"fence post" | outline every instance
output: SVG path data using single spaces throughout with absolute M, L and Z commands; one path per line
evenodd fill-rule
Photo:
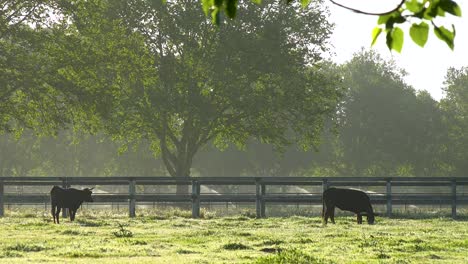
M 3 180 L 0 180 L 0 217 L 3 217 L 4 215 L 4 184 Z
M 452 201 L 452 218 L 455 219 L 457 215 L 457 190 L 456 179 L 453 179 L 451 183 L 451 187 Z
M 66 178 L 62 180 L 62 187 L 65 189 L 67 189 L 71 186 L 67 183 L 67 179 Z M 62 208 L 62 216 L 63 218 L 67 218 L 68 216 L 68 209 L 66 208 Z
M 264 204 L 262 192 L 262 185 L 259 178 L 258 177 L 255 181 L 256 187 L 256 217 L 258 218 L 262 218 L 262 210 L 264 206 Z
M 263 199 L 266 193 L 266 186 L 265 184 L 261 184 L 261 193 L 262 197 L 261 202 L 261 217 L 264 218 L 266 217 L 266 208 L 264 199 Z
M 386 211 L 387 217 L 391 217 L 392 213 L 392 196 L 391 183 L 391 179 L 387 179 L 386 182 L 386 207 L 387 213 Z
M 199 218 L 200 216 L 200 198 L 199 200 L 200 192 L 200 185 L 198 181 L 194 180 L 192 182 L 192 218 Z
M 130 179 L 129 184 L 129 217 L 135 217 L 136 215 L 136 202 L 135 198 L 136 190 L 136 183 L 134 179 Z
M 327 190 L 329 186 L 328 179 L 323 179 L 322 182 L 322 193 L 326 191 Z

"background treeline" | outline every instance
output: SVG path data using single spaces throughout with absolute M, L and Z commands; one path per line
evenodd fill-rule
M 444 86 L 445 96 L 440 102 L 434 100 L 427 91 L 417 91 L 403 81 L 404 72 L 393 63 L 382 59 L 375 52 L 362 51 L 344 65 L 329 65 L 329 70 L 336 76 L 341 76 L 343 85 L 346 89 L 335 117 L 328 124 L 316 149 L 304 152 L 300 146 L 294 145 L 284 148 L 282 153 L 275 151 L 273 146 L 253 139 L 241 148 L 230 145 L 221 150 L 208 143 L 195 157 L 191 171 L 192 176 L 394 176 L 468 176 L 468 133 L 468 68 L 448 69 Z M 27 130 L 19 137 L 9 134 L 0 135 L 0 176 L 44 175 L 54 176 L 163 176 L 168 174 L 163 163 L 150 148 L 150 144 L 143 139 L 128 144 L 102 134 L 92 135 L 76 130 L 63 130 L 54 137 L 46 136 L 39 137 Z

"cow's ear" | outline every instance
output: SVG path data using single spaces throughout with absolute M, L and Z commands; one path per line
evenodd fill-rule
M 95 187 L 93 187 L 88 190 L 92 191 Z

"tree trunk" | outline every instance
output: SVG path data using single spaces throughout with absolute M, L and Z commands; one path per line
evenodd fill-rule
M 166 141 L 166 134 L 164 133 L 160 140 L 160 144 L 162 152 L 163 161 L 168 171 L 172 177 L 183 178 L 190 177 L 190 170 L 192 165 L 192 161 L 197 149 L 197 145 L 193 142 L 189 142 L 187 129 L 184 129 L 184 135 L 181 140 L 177 140 L 173 135 L 168 137 L 172 139 L 172 143 L 176 146 L 175 149 L 170 150 Z M 176 195 L 189 195 L 191 190 L 190 185 L 176 185 Z M 176 207 L 187 209 L 191 208 L 190 203 L 176 203 Z
M 179 160 L 178 159 L 179 163 L 176 169 L 176 177 L 187 178 L 185 177 L 190 177 L 190 174 L 191 162 L 185 162 L 188 160 Z M 176 195 L 178 196 L 182 196 L 189 195 L 191 190 L 191 185 L 177 185 L 176 188 Z M 182 202 L 184 203 L 176 203 L 175 206 L 183 210 L 188 210 L 191 208 L 191 204 L 186 202 Z

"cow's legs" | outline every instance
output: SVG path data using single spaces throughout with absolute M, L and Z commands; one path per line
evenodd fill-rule
M 59 217 L 61 209 L 61 207 L 57 207 L 57 209 L 55 213 L 55 216 L 54 221 L 56 217 L 57 222 L 55 223 L 59 224 Z
M 52 205 L 51 208 L 51 215 L 52 213 L 54 223 L 56 223 L 55 212 L 55 205 Z
M 328 210 L 330 209 L 326 208 L 324 212 L 323 221 L 324 224 L 326 225 L 328 222 L 329 214 Z
M 373 210 L 372 205 L 369 203 L 367 211 L 367 220 L 368 224 L 374 224 L 375 218 L 375 216 Z
M 333 206 L 332 208 L 331 206 L 330 213 L 330 218 L 332 223 L 335 224 L 334 216 L 335 214 L 335 206 Z
M 73 221 L 74 221 L 76 213 L 76 210 L 74 209 L 70 209 L 70 220 Z
M 334 223 L 333 215 L 334 209 L 335 208 L 334 205 L 328 205 L 324 204 L 323 215 L 323 221 L 325 225 L 329 222 L 328 221 L 329 218 L 332 219 L 332 223 Z
M 328 207 L 326 205 L 325 201 L 323 201 L 322 212 L 322 224 L 326 225 L 328 221 Z
M 359 213 L 357 213 L 357 222 L 358 224 L 362 224 L 362 215 Z

